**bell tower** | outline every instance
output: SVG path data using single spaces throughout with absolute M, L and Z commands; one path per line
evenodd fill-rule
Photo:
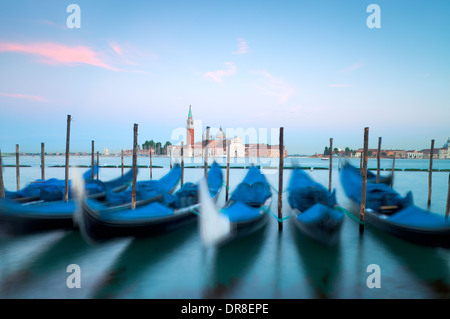
M 187 140 L 187 144 L 186 142 L 187 147 L 193 147 L 194 143 L 194 123 L 192 115 L 191 106 L 189 106 L 189 112 L 187 120 L 187 128 L 186 126 L 187 132 L 187 136 L 186 134 Z

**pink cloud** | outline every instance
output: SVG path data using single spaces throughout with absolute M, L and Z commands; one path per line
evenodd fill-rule
M 64 30 L 68 29 L 66 25 L 61 24 L 61 25 L 49 20 L 45 20 L 45 19 L 43 20 L 39 20 L 37 23 L 50 26 L 53 27 L 63 30 Z
M 89 47 L 85 46 L 76 46 L 72 47 L 61 44 L 48 42 L 44 43 L 6 43 L 0 42 L 0 52 L 13 52 L 33 55 L 41 58 L 40 62 L 50 64 L 61 64 L 70 66 L 80 64 L 86 64 L 103 68 L 114 71 L 122 71 L 111 66 L 106 63 L 99 57 L 100 55 Z
M 120 56 L 124 63 L 131 65 L 138 65 L 138 63 L 132 61 L 128 59 L 129 58 L 125 55 L 130 55 L 129 50 L 127 50 L 121 46 L 116 42 L 110 42 L 109 44 L 112 49 L 116 54 Z M 125 51 L 127 51 L 127 54 L 125 54 Z
M 205 77 L 208 77 L 215 81 L 219 83 L 222 82 L 222 78 L 226 76 L 231 76 L 235 74 L 236 74 L 236 67 L 233 63 L 229 62 L 225 63 L 225 64 L 228 68 L 224 70 L 221 70 L 211 71 L 204 74 Z
M 291 96 L 295 94 L 296 90 L 291 85 L 281 78 L 275 76 L 268 72 L 264 70 L 263 71 L 255 72 L 256 75 L 260 76 L 260 85 L 257 85 L 257 87 L 260 91 L 264 95 L 276 97 L 279 101 L 280 104 L 286 102 Z
M 12 98 L 23 99 L 35 102 L 45 102 L 47 101 L 44 97 L 24 94 L 10 93 L 0 92 L 0 96 L 3 96 Z
M 111 47 L 118 55 L 123 56 L 122 48 L 115 42 L 111 42 L 110 45 Z
M 238 47 L 237 51 L 231 53 L 234 54 L 243 54 L 248 53 L 248 46 L 245 40 L 241 38 L 239 38 L 238 41 Z

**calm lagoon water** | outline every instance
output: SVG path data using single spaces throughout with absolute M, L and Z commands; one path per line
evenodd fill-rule
M 277 222 L 273 217 L 260 232 L 217 250 L 204 248 L 196 225 L 157 237 L 142 239 L 121 239 L 94 246 L 88 245 L 77 231 L 55 231 L 16 238 L 0 238 L 0 298 L 104 298 L 159 299 L 244 298 L 248 299 L 375 298 L 422 298 L 433 299 L 450 297 L 450 250 L 417 246 L 367 227 L 363 235 L 359 235 L 357 223 L 346 216 L 338 247 L 326 248 L 299 233 L 288 219 L 284 221 L 283 230 L 279 233 Z M 426 209 L 428 180 L 428 172 L 395 171 L 394 188 L 403 195 L 412 190 L 416 205 Z M 431 210 L 444 216 L 448 186 L 448 172 L 434 172 Z M 309 172 L 314 179 L 328 186 L 328 170 L 317 169 L 328 167 L 329 162 L 310 158 L 287 158 L 284 166 L 297 165 L 316 168 Z M 20 168 L 21 187 L 40 177 L 40 157 L 23 156 L 19 164 L 32 166 Z M 81 267 L 81 288 L 68 289 L 66 283 L 69 274 L 66 269 L 72 263 Z M 337 159 L 333 163 L 333 186 L 336 190 L 339 204 L 350 209 L 350 203 L 344 194 L 339 180 Z M 366 268 L 372 264 L 379 264 L 381 272 L 381 288 L 368 288 L 366 282 L 369 275 Z M 169 158 L 155 157 L 152 163 L 164 168 L 153 168 L 153 178 L 158 179 L 169 171 Z M 428 168 L 429 160 L 396 160 L 396 168 Z M 16 190 L 15 167 L 4 167 L 5 189 Z M 230 169 L 230 191 L 234 189 L 246 174 L 246 169 Z M 203 168 L 185 168 L 185 181 L 198 181 L 202 176 Z M 120 168 L 100 168 L 100 179 L 108 180 L 120 176 Z M 64 178 L 64 167 L 46 167 L 46 178 Z M 276 188 L 278 184 L 277 169 L 269 168 L 264 171 L 270 183 Z M 120 165 L 120 157 L 100 157 L 100 165 Z M 90 165 L 90 157 L 71 157 L 70 165 Z M 45 166 L 64 165 L 64 157 L 48 157 Z M 437 169 L 450 169 L 450 160 L 435 160 L 433 167 Z M 138 180 L 149 179 L 149 168 L 140 168 Z M 285 192 L 283 198 L 283 216 L 289 216 L 289 208 Z M 291 170 L 284 169 L 284 189 L 288 186 Z M 4 157 L 3 165 L 15 165 L 15 157 Z M 391 169 L 392 160 L 381 160 L 382 168 Z M 138 158 L 138 165 L 149 165 L 149 158 Z M 262 158 L 263 165 L 276 167 L 279 161 L 268 162 Z M 273 212 L 277 211 L 277 195 L 274 191 Z M 369 160 L 369 168 L 376 168 L 376 160 Z M 186 161 L 186 166 L 201 165 L 201 159 L 198 163 Z M 224 204 L 225 194 L 224 189 L 218 202 Z M 125 165 L 131 165 L 131 158 L 125 158 Z M 359 166 L 359 159 L 351 159 L 354 165 Z M 75 168 L 83 172 L 88 168 Z M 243 162 L 231 165 L 244 166 Z

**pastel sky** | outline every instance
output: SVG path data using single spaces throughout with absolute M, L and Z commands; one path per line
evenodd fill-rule
M 322 152 L 332 136 L 336 147 L 362 147 L 364 126 L 370 128 L 370 147 L 376 148 L 379 135 L 383 138 L 383 149 L 428 149 L 432 138 L 440 148 L 450 136 L 450 1 L 365 1 L 361 0 L 295 1 L 112 1 L 57 0 L 37 1 L 0 1 L 0 147 L 2 152 L 14 152 L 17 143 L 23 152 L 40 152 L 40 142 L 45 142 L 47 152 L 65 151 L 66 115 L 72 114 L 71 151 L 90 151 L 92 139 L 100 152 L 107 148 L 113 152 L 132 148 L 134 123 L 139 123 L 139 143 L 149 140 L 179 142 L 176 132 L 183 131 L 190 104 L 195 118 L 204 130 L 206 126 L 270 132 L 284 126 L 285 143 L 290 154 L 311 154 Z M 79 5 L 81 12 L 81 28 L 69 29 L 65 23 L 70 14 L 66 10 L 71 3 Z M 370 14 L 365 10 L 373 2 L 381 8 L 381 28 L 368 28 L 366 21 Z M 276 135 L 260 137 L 260 142 L 279 143 Z

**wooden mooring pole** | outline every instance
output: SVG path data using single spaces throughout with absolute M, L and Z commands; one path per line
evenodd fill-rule
M 21 190 L 20 189 L 20 163 L 19 156 L 20 158 L 19 149 L 19 144 L 16 144 L 16 179 L 17 191 Z
M 66 144 L 65 165 L 65 188 L 64 201 L 68 203 L 69 197 L 69 162 L 70 142 L 70 133 L 71 115 L 67 115 L 67 123 Z
M 3 173 L 2 160 L 1 149 L 0 152 L 0 196 L 1 198 L 5 198 L 5 192 L 3 178 Z
M 184 178 L 184 153 L 183 155 L 184 151 L 184 142 L 181 142 L 181 151 L 180 149 L 181 155 L 181 186 L 183 186 Z
M 360 220 L 359 231 L 361 235 L 364 231 L 364 219 L 366 200 L 367 177 L 367 173 L 368 153 L 368 145 L 369 133 L 369 129 L 367 126 L 364 130 L 364 145 L 363 158 L 362 179 L 361 201 L 360 208 Z
M 42 141 L 41 146 L 41 179 L 44 180 L 45 180 L 45 145 Z
M 137 158 L 138 138 L 138 124 L 134 124 L 134 128 L 133 135 L 134 136 L 133 141 L 133 152 L 132 167 L 133 171 L 132 186 L 132 194 L 131 209 L 135 210 L 136 206 L 136 192 L 137 172 Z
M 445 215 L 445 217 L 447 220 L 450 212 L 450 175 L 449 173 L 448 188 L 447 201 Z
M 435 140 L 433 138 L 431 141 L 430 160 L 429 169 L 428 188 L 428 197 L 427 206 L 429 207 L 431 204 L 432 184 L 432 171 L 434 152 L 434 144 Z
M 380 155 L 381 149 L 381 147 L 382 137 L 379 137 L 378 141 L 377 158 L 377 172 L 376 183 L 379 183 L 380 179 L 380 161 L 381 153 Z
M 121 150 L 121 174 L 123 177 L 124 173 L 124 152 L 125 151 Z
M 360 174 L 362 174 L 362 170 L 363 162 L 364 152 L 361 152 L 360 155 Z
M 226 195 L 225 199 L 226 203 L 228 201 L 229 193 L 229 180 L 230 162 L 230 147 L 231 141 L 229 140 L 227 140 L 227 160 L 226 177 Z
M 390 187 L 393 188 L 394 175 L 395 169 L 395 162 L 396 154 L 394 151 L 394 156 L 392 165 L 391 180 Z
M 95 156 L 94 153 L 95 155 L 94 148 L 94 140 L 92 140 L 91 145 L 91 170 L 92 170 L 91 174 L 91 178 L 93 181 L 95 176 L 94 171 L 95 162 L 94 158 Z
M 204 175 L 206 180 L 207 180 L 208 170 L 208 156 L 209 146 L 208 148 L 209 140 L 209 135 L 210 127 L 208 126 L 207 125 L 206 130 L 205 144 L 204 153 Z
M 329 184 L 328 188 L 331 193 L 332 183 L 332 165 L 333 147 L 333 138 L 330 138 L 330 150 L 329 167 Z
M 150 179 L 152 179 L 152 148 L 150 147 L 149 155 L 150 157 Z
M 96 179 L 99 180 L 99 151 L 97 151 L 97 161 L 96 165 L 97 163 L 97 168 L 98 168 L 97 170 Z
M 284 127 L 280 127 L 279 140 L 279 175 L 278 196 L 278 227 L 279 231 L 282 231 L 283 227 L 282 218 L 282 202 L 283 184 L 283 180 L 284 158 Z

